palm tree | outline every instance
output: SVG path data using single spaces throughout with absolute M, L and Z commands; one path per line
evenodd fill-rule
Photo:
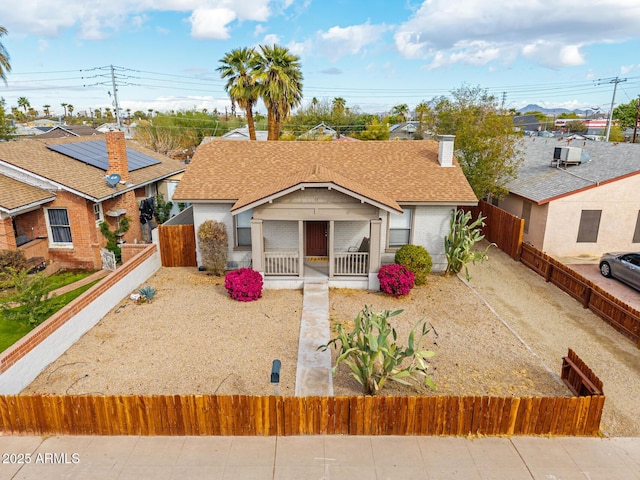
M 268 140 L 278 140 L 281 122 L 288 117 L 292 108 L 300 104 L 302 97 L 302 75 L 299 57 L 290 53 L 288 49 L 274 44 L 273 46 L 266 46 L 260 45 L 260 51 L 253 56 L 250 63 L 253 77 L 258 85 L 259 93 L 267 108 L 268 124 Z
M 247 121 L 249 132 L 250 140 L 256 140 L 255 125 L 253 115 L 253 108 L 258 99 L 258 88 L 255 80 L 251 75 L 250 65 L 252 57 L 255 55 L 255 50 L 244 47 L 232 50 L 226 54 L 220 61 L 222 65 L 216 69 L 220 74 L 221 78 L 227 80 L 225 88 L 232 102 L 232 112 L 234 112 L 236 102 L 246 113 Z
M 11 72 L 10 57 L 7 51 L 0 41 L 0 76 L 6 85 L 6 73 Z M 8 33 L 5 27 L 0 26 L 0 38 Z
M 19 97 L 17 100 L 17 102 L 18 106 L 24 109 L 25 114 L 26 114 L 29 107 L 31 106 L 29 100 L 25 97 Z
M 66 103 L 61 103 L 61 107 L 62 105 L 64 109 L 64 117 L 68 116 L 67 115 L 67 108 L 68 104 Z
M 392 108 L 391 115 L 399 117 L 403 120 L 401 121 L 405 121 L 408 117 L 409 112 L 409 108 L 407 104 L 400 104 L 393 107 Z
M 332 110 L 340 116 L 344 113 L 345 108 L 346 104 L 346 100 L 344 98 L 340 97 L 335 97 L 332 102 Z
M 47 104 L 46 104 L 42 106 L 44 107 L 43 108 L 45 116 L 49 116 L 50 114 L 50 109 L 51 105 Z
M 68 104 L 67 107 L 68 113 L 71 118 L 74 110 L 74 106 L 72 104 Z

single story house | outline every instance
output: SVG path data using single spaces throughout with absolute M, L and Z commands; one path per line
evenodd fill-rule
M 107 243 L 99 229 L 99 224 L 105 219 L 115 231 L 123 215 L 131 218 L 131 227 L 122 240 L 129 242 L 143 242 L 139 208 L 141 201 L 162 192 L 167 193 L 167 184 L 178 180 L 185 168 L 181 163 L 125 140 L 123 132 L 110 132 L 105 135 L 82 137 L 26 140 L 0 143 L 0 249 L 23 250 L 28 259 L 39 258 L 65 268 L 102 268 L 100 249 Z
M 327 278 L 331 286 L 379 289 L 377 275 L 381 264 L 392 263 L 396 248 L 409 243 L 424 246 L 432 256 L 435 272 L 446 268 L 443 238 L 448 234 L 451 213 L 457 206 L 476 205 L 477 199 L 453 155 L 453 136 L 443 136 L 440 141 L 410 142 L 373 141 L 367 142 L 212 142 L 199 146 L 174 195 L 175 200 L 192 203 L 195 230 L 206 220 L 215 220 L 226 225 L 229 236 L 228 267 L 251 266 L 263 274 L 266 288 L 300 288 L 306 278 L 317 275 Z M 198 265 L 202 261 L 198 250 Z
M 523 240 L 552 256 L 567 257 L 598 258 L 602 253 L 616 251 L 640 251 L 640 145 L 597 142 L 583 140 L 530 137 L 523 139 L 524 163 L 519 171 L 518 178 L 508 184 L 510 194 L 496 203 L 499 207 L 526 220 Z

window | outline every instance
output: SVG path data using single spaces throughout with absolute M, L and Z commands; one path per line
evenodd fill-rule
M 640 243 L 640 210 L 638 213 L 633 239 L 632 242 L 635 243 Z
M 602 210 L 583 210 L 581 214 L 580 222 L 577 241 L 579 243 L 593 243 L 597 242 L 600 221 Z
M 410 243 L 411 237 L 412 213 L 412 208 L 404 207 L 402 215 L 390 214 L 389 219 L 389 242 L 388 240 L 389 247 L 399 247 Z
M 71 231 L 67 209 L 51 208 L 47 210 L 47 222 L 50 235 L 50 243 L 57 244 L 72 244 L 72 240 Z
M 236 246 L 251 246 L 251 226 L 250 221 L 253 215 L 253 210 L 248 210 L 235 216 L 236 228 Z
M 101 223 L 104 219 L 102 204 L 103 203 L 94 203 L 93 206 L 94 217 L 96 224 L 97 225 Z
M 529 229 L 530 219 L 531 217 L 532 203 L 524 200 L 523 205 L 521 218 L 524 220 L 524 233 L 528 233 Z

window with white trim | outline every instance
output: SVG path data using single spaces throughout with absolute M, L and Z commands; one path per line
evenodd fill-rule
M 253 215 L 253 210 L 251 209 L 235 215 L 235 219 L 236 241 L 236 246 L 243 247 L 252 245 L 251 238 L 251 226 L 250 221 Z
M 412 209 L 404 206 L 402 215 L 392 214 L 389 215 L 389 229 L 388 246 L 392 248 L 399 247 L 410 243 L 411 239 L 412 213 Z
M 51 208 L 46 209 L 47 215 L 46 217 L 49 234 L 50 243 L 60 245 L 72 245 L 72 237 L 68 213 L 67 209 L 61 208 Z
M 97 225 L 99 225 L 103 220 L 104 222 L 104 217 L 102 203 L 94 203 L 93 206 L 94 217 L 96 224 Z

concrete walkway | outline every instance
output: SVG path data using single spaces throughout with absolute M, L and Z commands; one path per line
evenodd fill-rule
M 295 396 L 333 396 L 333 384 L 331 370 L 331 353 L 329 349 L 323 352 L 317 350 L 318 346 L 327 343 L 330 339 L 328 285 L 326 278 L 321 278 L 313 281 L 305 280 L 303 295 L 303 306 L 301 320 L 295 388 Z
M 71 436 L 47 437 L 0 437 L 0 480 L 48 480 L 67 479 L 116 480 L 280 479 L 349 480 L 460 479 L 469 480 L 492 479 L 525 480 L 640 480 L 640 438 L 622 438 L 518 437 L 506 438 L 353 436 L 239 437 L 95 437 Z

